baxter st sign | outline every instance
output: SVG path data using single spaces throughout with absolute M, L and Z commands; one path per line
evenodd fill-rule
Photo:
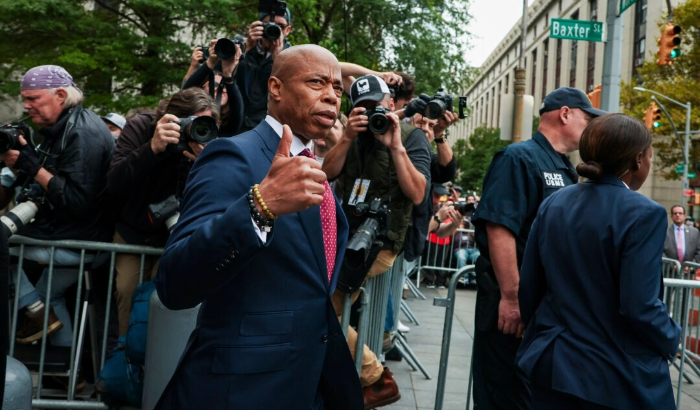
M 602 42 L 603 40 L 603 22 L 594 21 L 574 20 L 552 18 L 550 25 L 550 38 L 577 40 L 587 41 Z

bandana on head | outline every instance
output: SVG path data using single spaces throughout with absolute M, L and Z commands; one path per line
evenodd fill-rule
M 55 65 L 44 65 L 30 69 L 23 77 L 21 83 L 21 91 L 47 89 L 72 86 L 82 93 L 82 92 L 73 81 L 72 76 L 62 67 Z

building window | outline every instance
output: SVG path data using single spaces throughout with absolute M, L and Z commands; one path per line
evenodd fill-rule
M 537 51 L 536 49 L 532 51 L 532 60 L 531 81 L 531 94 L 534 95 L 535 93 L 536 88 L 537 68 Z
M 587 70 L 586 81 L 586 88 L 587 92 L 592 92 L 595 86 L 594 83 L 595 60 L 596 42 L 588 42 Z M 597 0 L 590 0 L 589 4 L 590 14 L 590 21 L 597 21 L 598 13 L 597 4 Z
M 500 109 L 501 95 L 502 85 L 501 81 L 498 81 L 498 93 L 496 94 L 497 98 L 496 107 L 497 113 L 496 117 L 499 122 L 500 120 Z
M 489 94 L 487 91 L 486 95 L 485 108 L 485 115 L 484 122 L 486 127 L 490 126 L 489 125 Z
M 633 58 L 632 71 L 633 76 L 637 77 L 637 68 L 643 65 L 646 49 L 646 28 L 647 0 L 639 0 L 635 5 L 634 28 Z
M 569 86 L 574 88 L 576 85 L 576 74 L 577 64 L 578 40 L 572 40 L 571 45 L 570 67 Z M 578 11 L 572 15 L 571 20 L 578 20 L 579 16 Z
M 509 74 L 506 74 L 505 79 L 505 85 L 504 94 L 508 94 L 509 92 Z
M 548 69 L 548 47 L 549 41 L 547 38 L 543 43 L 543 58 L 542 79 L 542 83 L 541 92 L 542 98 L 546 97 L 547 91 Z
M 562 40 L 557 38 L 556 49 L 556 55 L 555 78 L 555 85 L 554 89 L 560 88 L 561 82 L 561 71 L 562 49 Z

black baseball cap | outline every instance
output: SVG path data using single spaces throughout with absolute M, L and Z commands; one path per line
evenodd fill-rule
M 607 114 L 607 112 L 593 107 L 590 100 L 586 94 L 579 89 L 570 87 L 562 87 L 553 91 L 546 96 L 539 111 L 540 115 L 546 112 L 557 110 L 565 106 L 572 108 L 578 108 L 595 117 Z
M 386 95 L 390 94 L 390 90 L 384 80 L 377 76 L 373 75 L 366 75 L 359 78 L 351 85 L 350 96 L 354 108 L 359 102 L 367 100 L 376 101 L 380 101 L 384 99 Z

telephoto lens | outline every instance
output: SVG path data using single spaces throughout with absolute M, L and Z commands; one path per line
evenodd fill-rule
M 14 234 L 32 220 L 36 214 L 38 210 L 37 204 L 31 201 L 27 201 L 19 204 L 13 208 L 4 215 L 0 217 L 0 222 L 2 222 L 3 228 L 7 236 L 8 237 Z
M 281 27 L 273 22 L 264 22 L 263 25 L 263 38 L 273 41 L 279 39 L 281 36 Z

